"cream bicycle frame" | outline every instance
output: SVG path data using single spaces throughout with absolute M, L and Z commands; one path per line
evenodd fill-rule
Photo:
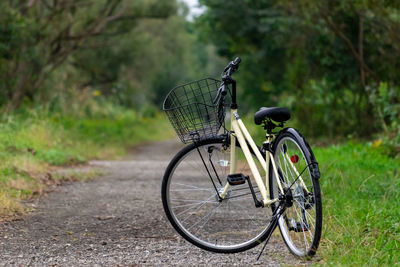
M 237 113 L 237 109 L 231 109 L 231 131 L 235 135 L 231 134 L 230 155 L 230 174 L 236 173 L 237 162 L 236 155 L 236 138 L 239 143 L 241 148 L 248 163 L 253 176 L 263 198 L 262 203 L 264 206 L 268 206 L 280 200 L 278 198 L 272 199 L 268 196 L 270 191 L 268 180 L 269 176 L 269 161 L 271 160 L 273 170 L 280 193 L 284 194 L 274 158 L 270 151 L 266 151 L 266 157 L 264 159 L 254 141 Z M 249 145 L 255 154 L 257 159 L 261 164 L 266 173 L 265 180 L 263 180 L 250 151 Z M 230 187 L 228 181 L 220 195 L 224 199 Z M 289 160 L 294 171 L 299 176 L 299 180 L 303 187 L 307 188 L 304 184 L 303 180 L 295 167 Z M 267 139 L 265 143 L 271 143 L 274 135 L 266 134 Z M 285 152 L 285 157 L 290 158 Z M 248 145 L 246 142 L 247 139 Z

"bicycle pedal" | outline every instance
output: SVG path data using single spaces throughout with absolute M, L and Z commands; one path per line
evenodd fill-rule
M 246 175 L 245 177 L 242 173 L 238 173 L 236 174 L 230 174 L 227 176 L 227 180 L 230 185 L 237 185 L 244 184 L 246 181 Z

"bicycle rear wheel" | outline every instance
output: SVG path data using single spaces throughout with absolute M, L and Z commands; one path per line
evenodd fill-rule
M 224 146 L 223 137 L 203 140 L 185 147 L 176 155 L 169 165 L 164 176 L 162 186 L 162 198 L 164 209 L 169 220 L 178 233 L 191 243 L 205 250 L 222 253 L 231 253 L 240 252 L 251 248 L 261 243 L 265 238 L 265 233 L 272 214 L 272 210 L 256 208 L 247 183 L 240 185 L 231 186 L 225 199 L 220 201 L 216 191 L 221 192 L 227 181 L 227 176 L 230 170 L 230 149 L 229 144 Z M 253 179 L 250 169 L 239 146 L 237 146 L 237 173 L 243 173 Z M 257 195 L 258 199 L 262 199 L 254 180 L 253 185 Z M 262 167 L 258 166 L 262 176 L 265 177 L 265 172 Z M 215 183 L 214 187 L 211 177 Z
M 293 205 L 287 208 L 278 223 L 281 234 L 289 250 L 295 255 L 301 257 L 314 255 L 318 247 L 321 235 L 322 221 L 322 208 L 320 187 L 318 181 L 319 171 L 316 173 L 315 159 L 311 149 L 302 136 L 298 132 L 290 128 L 278 135 L 274 143 L 274 159 L 277 166 L 279 178 L 284 189 L 290 188 L 293 199 Z M 270 178 L 271 198 L 278 197 L 278 188 L 274 172 L 270 169 Z

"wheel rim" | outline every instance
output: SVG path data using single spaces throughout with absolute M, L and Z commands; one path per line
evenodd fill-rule
M 202 246 L 217 250 L 234 250 L 248 246 L 260 239 L 264 235 L 271 216 L 270 209 L 256 209 L 247 183 L 242 185 L 232 186 L 228 192 L 227 199 L 220 202 L 197 150 L 193 149 L 178 161 L 168 180 L 166 197 L 170 214 L 176 224 L 189 239 Z M 208 168 L 214 179 L 217 189 L 221 192 L 226 182 L 226 178 L 230 169 L 230 148 L 225 150 L 221 144 L 207 144 L 199 147 L 199 151 L 206 162 Z M 252 176 L 240 148 L 236 147 L 238 162 L 237 173 Z M 253 185 L 258 198 L 262 199 L 258 189 L 253 180 Z M 221 181 L 220 185 L 214 171 L 214 167 Z M 211 160 L 210 164 L 210 147 L 212 147 Z M 264 177 L 265 171 L 260 172 Z M 262 166 L 258 166 L 260 171 Z
M 292 252 L 299 256 L 306 256 L 313 247 L 317 221 L 317 213 L 315 199 L 314 184 L 306 158 L 301 148 L 293 138 L 289 137 L 283 137 L 276 146 L 276 151 L 274 156 L 282 183 L 284 188 L 288 188 L 292 183 L 293 206 L 287 208 L 284 214 L 279 221 L 279 226 L 283 237 L 286 243 Z M 274 180 L 273 193 L 275 197 L 279 194 L 277 189 L 274 175 Z M 293 185 L 293 183 L 300 174 L 304 184 L 298 179 Z

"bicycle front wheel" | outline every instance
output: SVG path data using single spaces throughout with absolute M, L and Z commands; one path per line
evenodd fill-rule
M 293 129 L 289 128 L 280 133 L 274 142 L 274 158 L 277 168 L 279 179 L 284 190 L 289 190 L 293 198 L 293 205 L 287 208 L 278 223 L 281 234 L 289 250 L 295 255 L 301 257 L 314 255 L 318 247 L 321 235 L 322 221 L 322 208 L 320 187 L 318 182 L 319 176 L 314 156 L 309 146 L 301 135 Z M 270 178 L 271 198 L 278 197 L 278 189 L 276 177 L 274 171 L 270 169 Z
M 177 232 L 188 241 L 201 248 L 210 251 L 222 253 L 235 253 L 249 249 L 261 243 L 265 238 L 266 230 L 272 214 L 272 210 L 256 208 L 254 201 L 247 183 L 240 185 L 231 186 L 223 200 L 218 199 L 218 193 L 222 192 L 227 180 L 227 176 L 230 171 L 230 145 L 223 142 L 223 138 L 212 138 L 203 140 L 182 149 L 171 162 L 164 175 L 162 187 L 162 198 L 164 209 L 169 220 Z M 236 173 L 240 173 L 253 177 L 241 150 L 239 145 L 236 146 L 237 169 Z M 253 184 L 258 199 L 262 199 L 256 184 L 253 179 Z M 265 177 L 265 173 L 260 164 L 259 168 L 262 177 Z

